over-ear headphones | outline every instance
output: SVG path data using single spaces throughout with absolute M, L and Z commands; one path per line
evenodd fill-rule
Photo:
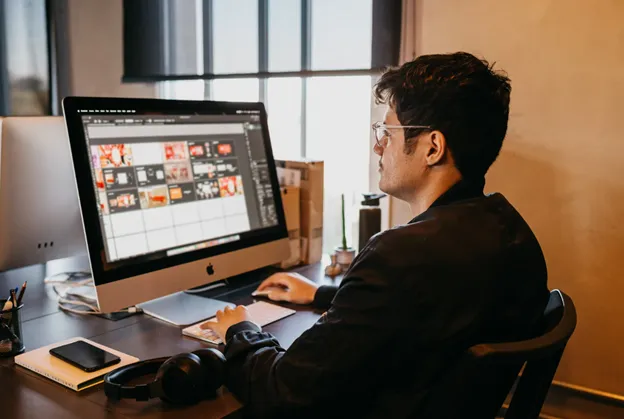
M 143 401 L 158 397 L 167 402 L 175 404 L 193 404 L 208 396 L 214 396 L 217 389 L 223 384 L 226 360 L 222 353 L 213 348 L 203 348 L 190 353 L 184 353 L 173 356 L 143 361 L 122 367 L 107 374 L 104 378 L 104 390 L 107 397 L 117 400 L 128 398 Z M 130 381 L 143 376 L 156 373 L 155 379 L 150 383 L 133 386 L 125 384 Z

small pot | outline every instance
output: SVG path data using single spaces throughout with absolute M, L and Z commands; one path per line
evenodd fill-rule
M 345 249 L 341 247 L 337 247 L 335 250 L 336 258 L 337 258 L 337 262 L 342 268 L 345 272 L 349 267 L 353 260 L 356 252 L 355 249 L 350 247 Z
M 325 268 L 325 275 L 333 279 L 337 276 L 342 273 L 342 268 L 337 262 L 337 258 L 336 254 L 331 254 L 330 256 L 331 260 L 331 264 Z

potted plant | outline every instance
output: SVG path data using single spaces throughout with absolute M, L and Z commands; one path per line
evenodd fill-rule
M 348 269 L 354 258 L 355 254 L 355 249 L 348 246 L 347 242 L 346 233 L 345 206 L 344 193 L 341 197 L 342 205 L 342 245 L 336 248 L 335 250 L 337 262 L 342 268 L 344 270 Z

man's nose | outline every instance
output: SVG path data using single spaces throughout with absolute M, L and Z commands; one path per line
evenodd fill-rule
M 378 144 L 375 144 L 373 148 L 373 150 L 377 155 L 382 156 L 384 150 L 382 146 Z

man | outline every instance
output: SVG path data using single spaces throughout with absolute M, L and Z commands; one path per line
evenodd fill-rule
M 247 405 L 248 412 L 256 416 L 315 417 L 418 417 L 433 382 L 458 355 L 474 344 L 522 339 L 532 334 L 549 298 L 545 261 L 539 245 L 528 225 L 501 194 L 483 195 L 484 176 L 499 152 L 508 127 L 510 79 L 492 70 L 489 64 L 466 53 L 422 56 L 384 74 L 374 90 L 378 101 L 389 105 L 383 123 L 373 125 L 377 141 L 374 150 L 379 156 L 380 190 L 409 203 L 414 217 L 409 223 L 375 235 L 352 263 L 339 288 L 321 287 L 296 274 L 278 274 L 264 281 L 258 289 L 272 288 L 269 299 L 326 308 L 326 314 L 285 351 L 276 339 L 256 326 L 243 306 L 217 314 L 218 323 L 209 326 L 223 338 L 228 365 L 226 385 Z

